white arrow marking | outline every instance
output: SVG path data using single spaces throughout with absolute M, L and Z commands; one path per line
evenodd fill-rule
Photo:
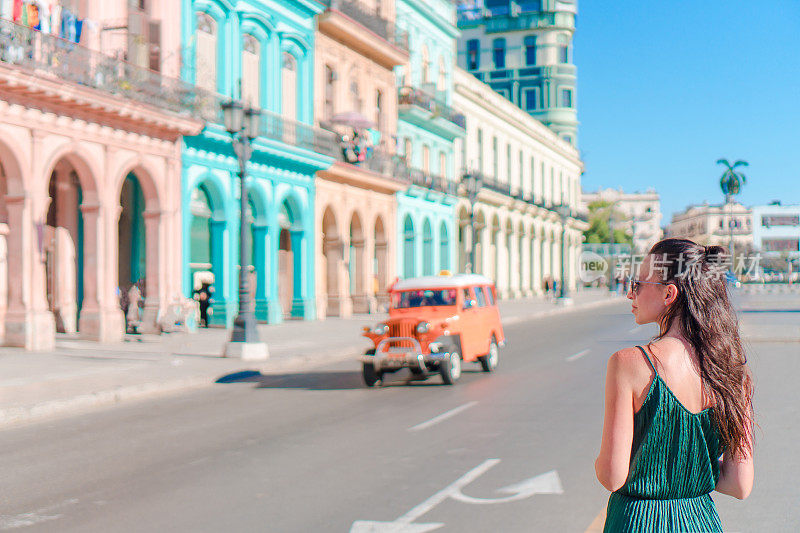
M 441 414 L 429 420 L 409 428 L 409 431 L 419 431 L 425 429 L 445 420 L 477 404 L 477 401 L 472 401 Z
M 582 357 L 590 352 L 590 349 L 586 349 L 582 351 L 581 351 L 566 358 L 566 361 L 571 362 L 578 359 Z
M 355 521 L 349 533 L 414 533 L 434 530 L 445 525 L 441 523 L 415 524 L 411 523 L 448 498 L 452 498 L 465 503 L 479 504 L 500 503 L 515 501 L 529 497 L 535 494 L 563 494 L 563 490 L 558 473 L 554 470 L 546 473 L 503 488 L 497 491 L 513 495 L 494 499 L 475 498 L 464 495 L 461 490 L 501 461 L 496 458 L 487 460 L 468 472 L 453 483 L 430 497 L 393 522 Z

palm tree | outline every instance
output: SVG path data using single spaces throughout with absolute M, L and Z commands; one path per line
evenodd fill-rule
M 729 231 L 729 247 L 732 260 L 734 257 L 733 224 L 732 222 L 733 206 L 733 197 L 739 194 L 746 181 L 746 177 L 742 171 L 737 171 L 737 167 L 746 167 L 750 165 L 747 161 L 739 160 L 732 164 L 725 158 L 717 160 L 717 164 L 723 165 L 726 169 L 720 179 L 720 186 L 722 191 L 725 195 L 726 204 L 730 204 L 731 216 L 728 221 Z

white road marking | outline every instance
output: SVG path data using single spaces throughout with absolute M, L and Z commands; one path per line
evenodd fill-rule
M 454 416 L 463 411 L 477 404 L 477 401 L 472 401 L 465 404 L 445 412 L 431 419 L 409 428 L 409 431 L 419 431 L 425 429 Z
M 39 509 L 35 511 L 13 515 L 0 515 L 0 530 L 9 530 L 23 527 L 27 527 L 41 523 L 56 520 L 62 517 L 63 513 L 54 513 L 54 511 L 79 503 L 77 499 L 69 499 L 54 505 Z
M 571 362 L 580 358 L 584 356 L 590 352 L 590 349 L 586 349 L 581 351 L 566 358 L 566 362 Z
M 416 506 L 393 522 L 365 521 L 360 520 L 353 523 L 349 533 L 416 533 L 429 531 L 443 527 L 444 523 L 435 523 L 413 524 L 414 521 L 447 499 L 452 498 L 460 502 L 477 504 L 502 503 L 519 500 L 537 494 L 551 493 L 564 494 L 557 472 L 554 470 L 513 485 L 499 489 L 499 492 L 511 493 L 511 496 L 494 499 L 473 498 L 463 494 L 462 489 L 494 466 L 499 463 L 500 459 L 488 459 L 451 484 Z

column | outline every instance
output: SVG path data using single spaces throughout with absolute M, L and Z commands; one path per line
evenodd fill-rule
M 5 199 L 10 229 L 7 240 L 8 267 L 7 271 L 8 279 L 15 281 L 8 284 L 8 306 L 5 318 L 5 345 L 23 348 L 34 351 L 48 351 L 55 348 L 55 321 L 53 315 L 48 311 L 45 292 L 45 266 L 38 251 L 34 226 L 31 219 L 32 209 L 30 198 L 26 195 L 7 195 Z
M 292 230 L 290 233 L 292 252 L 293 267 L 293 273 L 292 302 L 290 314 L 293 318 L 311 319 L 311 316 L 306 316 L 306 312 L 310 307 L 304 289 L 304 271 L 303 264 L 306 255 L 304 250 L 305 242 L 303 230 Z
M 253 225 L 253 237 L 254 241 L 253 262 L 256 272 L 255 310 L 256 320 L 263 322 L 268 321 L 268 307 L 267 296 L 268 292 L 267 259 L 267 240 L 268 228 L 266 224 Z
M 146 210 L 143 214 L 145 229 L 146 264 L 145 268 L 146 286 L 146 295 L 141 329 L 141 333 L 160 333 L 161 329 L 159 319 L 161 302 L 160 297 L 162 272 L 160 270 L 160 251 L 161 211 Z

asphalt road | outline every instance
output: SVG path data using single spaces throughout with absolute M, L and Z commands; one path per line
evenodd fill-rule
M 585 532 L 606 506 L 608 494 L 595 479 L 593 467 L 602 427 L 604 373 L 607 355 L 622 347 L 644 342 L 656 331 L 651 327 L 635 327 L 626 303 L 551 317 L 507 327 L 508 346 L 501 351 L 500 367 L 491 375 L 469 368 L 455 387 L 442 386 L 438 376 L 423 382 L 406 382 L 402 373 L 381 389 L 364 389 L 356 360 L 303 373 L 260 376 L 178 396 L 117 406 L 92 413 L 0 431 L 0 530 L 73 532 L 205 531 L 336 532 L 359 531 L 424 531 L 443 523 L 436 531 L 479 532 Z M 714 496 L 727 532 L 797 531 L 800 523 L 800 459 L 796 455 L 798 403 L 795 392 L 800 371 L 800 343 L 765 336 L 747 346 L 757 386 L 756 410 L 760 427 L 756 460 L 756 488 L 744 503 L 719 494 Z M 774 332 L 797 328 L 800 304 L 763 305 L 741 315 L 743 321 L 763 321 Z

